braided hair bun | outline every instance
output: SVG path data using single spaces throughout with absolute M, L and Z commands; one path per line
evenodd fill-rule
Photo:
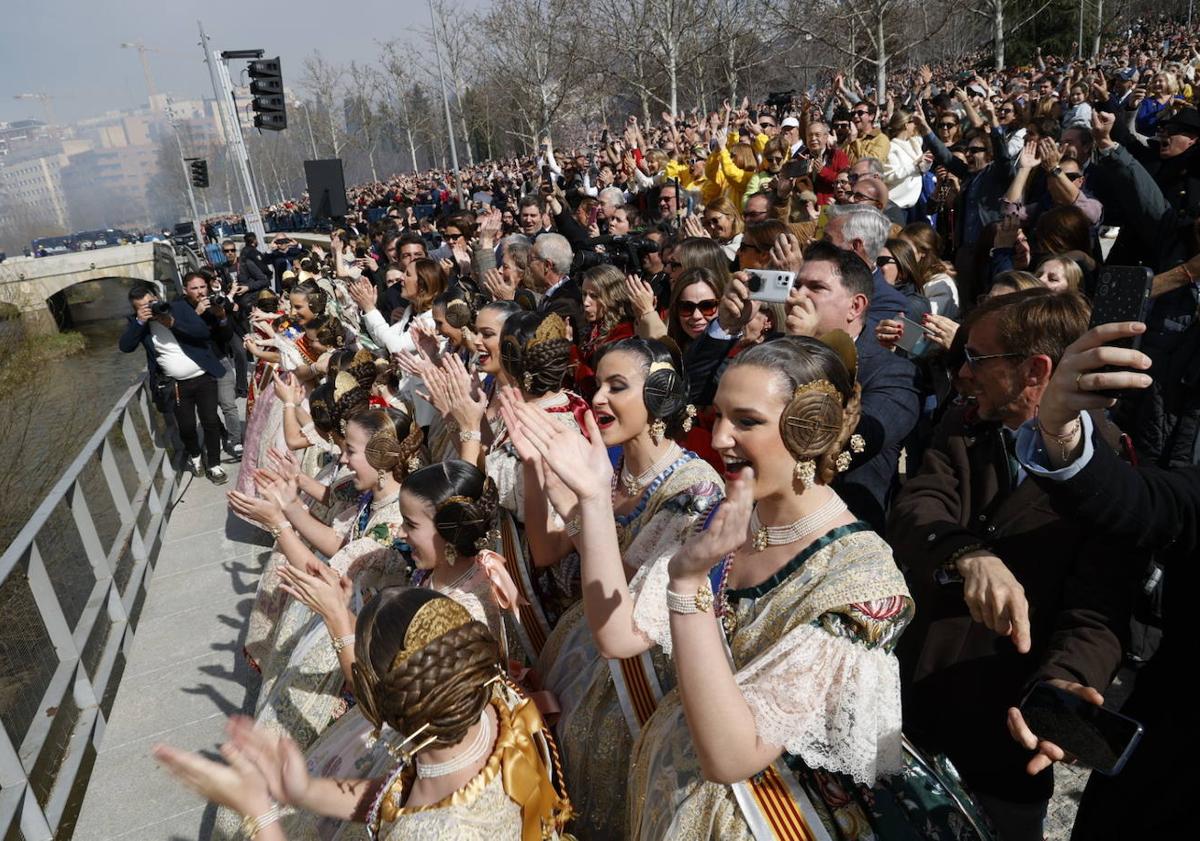
M 404 484 L 404 491 L 428 503 L 434 511 L 434 524 L 438 533 L 455 551 L 461 558 L 473 556 L 493 543 L 498 502 L 498 491 L 495 483 L 474 465 L 461 460 L 447 460 L 421 469 L 409 475 Z
M 453 600 L 425 588 L 388 587 L 364 607 L 357 620 L 354 674 L 355 695 L 359 700 L 365 717 L 378 729 L 385 723 L 402 734 L 420 733 L 438 747 L 459 744 L 491 698 L 490 682 L 500 673 L 500 650 L 486 625 L 472 619 L 467 610 Z
M 752 366 L 764 369 L 778 380 L 788 399 L 779 421 L 780 435 L 789 452 L 797 461 L 810 460 L 815 461 L 817 482 L 828 484 L 837 473 L 836 462 L 858 424 L 860 415 L 860 389 L 851 370 L 856 370 L 852 342 L 840 330 L 820 340 L 804 337 L 785 337 L 751 347 L 734 358 L 730 367 Z
M 420 428 L 410 415 L 392 408 L 372 409 L 354 415 L 351 420 L 365 429 L 370 435 L 365 451 L 367 463 L 374 469 L 391 473 L 397 481 L 403 481 L 408 474 L 420 467 L 423 436 Z
M 330 409 L 334 427 L 344 437 L 348 421 L 369 409 L 370 389 L 360 384 L 352 374 L 342 370 L 333 379 L 333 389 Z
M 501 361 L 504 368 L 527 394 L 536 397 L 560 390 L 566 378 L 573 368 L 572 346 L 566 322 L 556 313 L 519 312 L 512 315 L 505 321 L 501 337 Z
M 309 396 L 309 412 L 314 428 L 319 435 L 326 439 L 330 437 L 336 428 L 336 424 L 333 410 L 334 398 L 334 383 L 326 382 L 315 387 Z

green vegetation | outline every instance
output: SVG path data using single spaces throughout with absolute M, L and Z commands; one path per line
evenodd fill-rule
M 5 342 L 0 349 L 0 399 L 32 381 L 40 367 L 49 361 L 78 353 L 87 347 L 87 339 L 77 332 L 62 332 L 49 335 L 27 335 L 20 333 Z

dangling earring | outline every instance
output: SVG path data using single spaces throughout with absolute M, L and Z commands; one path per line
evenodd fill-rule
M 526 371 L 523 376 L 523 382 L 525 390 L 528 391 L 532 389 L 533 385 L 533 377 L 532 372 Z
M 815 483 L 816 473 L 816 466 L 814 461 L 810 459 L 805 459 L 797 462 L 794 472 L 794 477 L 801 487 L 801 492 L 805 491 Z
M 384 486 L 386 477 L 386 473 L 381 469 L 377 471 L 378 480 L 377 483 L 377 487 L 381 490 Z
M 685 416 L 682 422 L 681 426 L 684 433 L 690 432 L 693 427 L 695 418 L 697 414 L 695 406 L 691 404 L 688 404 L 685 409 Z
M 866 450 L 865 440 L 861 434 L 855 433 L 849 438 L 849 447 L 852 452 L 856 454 L 860 454 Z
M 419 455 L 414 455 L 408 458 L 407 465 L 408 471 L 411 472 L 415 471 L 421 467 L 421 460 Z
M 661 443 L 666 431 L 666 427 L 664 421 L 660 418 L 653 420 L 649 428 L 649 433 L 652 440 L 655 445 Z
M 835 465 L 838 472 L 846 472 L 850 467 L 852 460 L 851 452 L 844 450 L 835 458 Z
M 452 567 L 456 564 L 457 558 L 457 553 L 455 547 L 451 544 L 447 544 L 444 553 L 444 557 L 447 564 Z

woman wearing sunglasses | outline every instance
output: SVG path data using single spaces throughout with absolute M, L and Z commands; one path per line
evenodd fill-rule
M 705 332 L 710 322 L 716 317 L 720 298 L 724 291 L 726 276 L 719 275 L 707 267 L 697 267 L 683 270 L 675 284 L 668 310 L 668 335 L 683 353 L 692 341 Z

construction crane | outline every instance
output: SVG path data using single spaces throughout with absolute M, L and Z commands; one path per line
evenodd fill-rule
M 53 96 L 45 93 L 23 93 L 13 96 L 17 100 L 40 100 L 45 112 L 47 124 L 55 124 L 56 122 L 52 104 Z
M 161 50 L 148 47 L 141 41 L 134 42 L 123 42 L 119 45 L 123 48 L 128 48 L 137 49 L 144 74 L 150 101 L 156 95 L 156 91 L 153 81 L 147 58 L 147 52 L 161 52 Z

